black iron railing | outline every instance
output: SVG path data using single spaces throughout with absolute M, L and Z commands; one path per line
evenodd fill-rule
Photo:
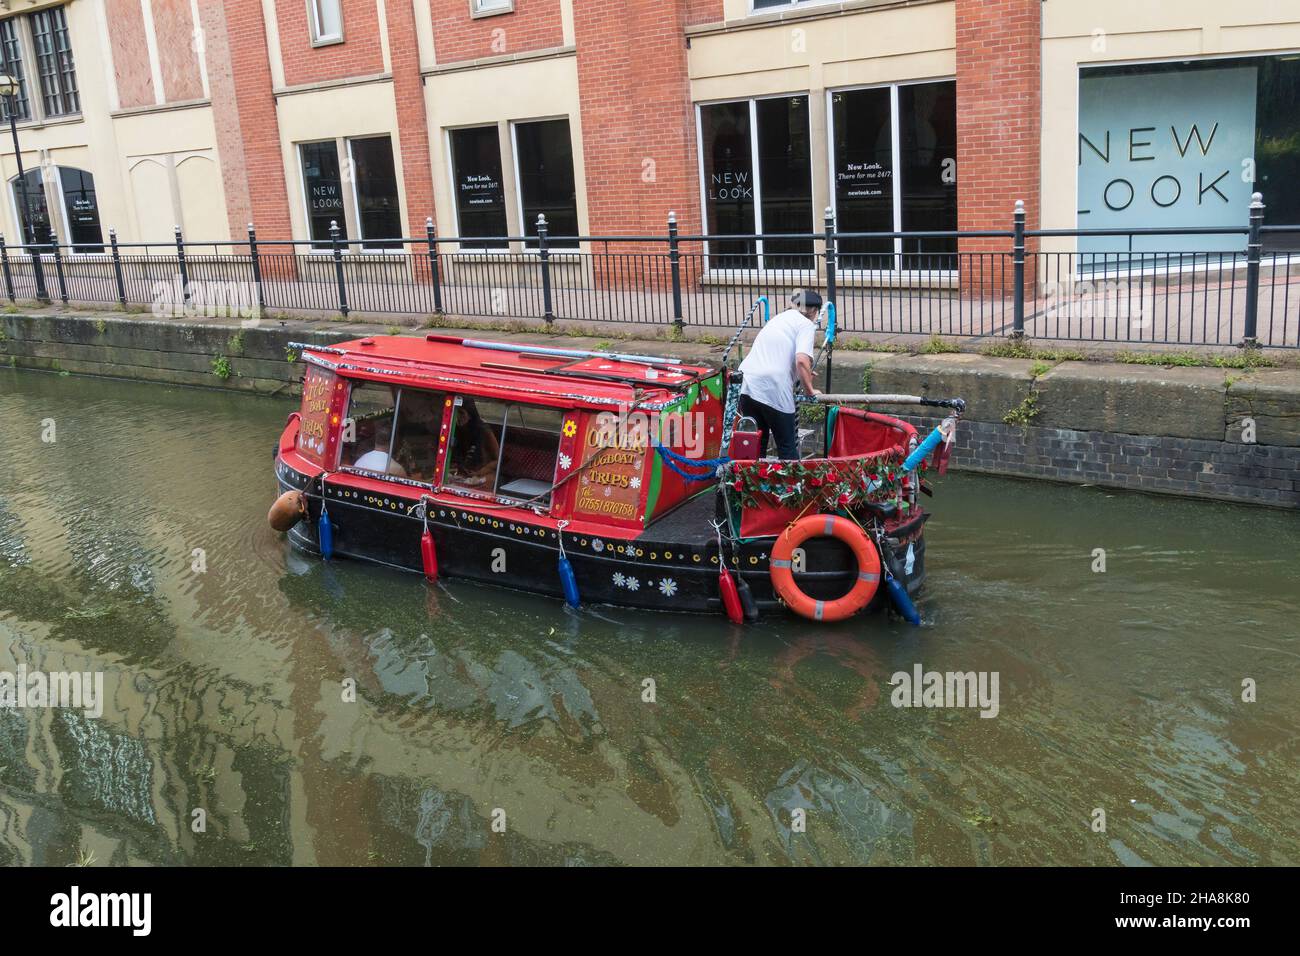
M 55 235 L 41 245 L 7 245 L 0 235 L 0 270 L 9 300 L 145 309 L 164 316 L 351 315 L 629 323 L 722 330 L 734 327 L 759 295 L 783 305 L 792 289 L 815 286 L 836 304 L 840 331 L 852 335 L 1024 336 L 1045 339 L 1177 345 L 1255 345 L 1300 348 L 1300 226 L 1265 226 L 1263 201 L 1256 194 L 1247 226 L 1112 230 L 1029 230 L 1019 203 L 1006 230 L 881 233 L 838 232 L 829 210 L 820 233 L 709 236 L 682 234 L 671 213 L 664 236 L 551 236 L 542 216 L 535 236 L 440 237 L 429 219 L 424 236 L 366 244 L 332 230 L 328 240 L 264 240 L 250 226 L 244 239 L 212 242 L 186 239 L 178 226 L 172 243 L 121 243 L 112 229 L 104 245 L 64 244 Z

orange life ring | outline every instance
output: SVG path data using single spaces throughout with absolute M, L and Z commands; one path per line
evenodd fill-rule
M 779 536 L 773 549 L 770 564 L 770 576 L 775 590 L 785 604 L 798 614 L 810 620 L 832 622 L 843 620 L 861 611 L 874 597 L 879 587 L 881 576 L 881 559 L 876 547 L 858 525 L 847 519 L 836 515 L 818 514 L 800 519 Z M 792 562 L 793 552 L 811 537 L 836 537 L 851 549 L 857 559 L 858 575 L 853 587 L 845 596 L 832 601 L 818 601 L 799 589 L 794 580 Z

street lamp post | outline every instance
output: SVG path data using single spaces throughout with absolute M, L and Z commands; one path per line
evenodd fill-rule
M 0 96 L 5 102 L 14 149 L 20 198 L 19 223 L 21 229 L 25 228 L 36 288 L 37 299 L 43 304 L 49 304 L 50 300 L 45 284 L 42 260 L 37 244 L 36 226 L 30 215 L 27 185 L 22 161 L 16 122 L 16 98 L 20 84 L 11 76 L 0 73 Z

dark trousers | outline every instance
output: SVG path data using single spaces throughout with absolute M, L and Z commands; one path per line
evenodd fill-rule
M 769 434 L 775 439 L 778 457 L 783 460 L 797 460 L 799 456 L 797 433 L 797 418 L 794 412 L 784 412 L 758 401 L 747 395 L 741 395 L 740 414 L 754 419 L 759 427 L 759 457 L 766 457 Z

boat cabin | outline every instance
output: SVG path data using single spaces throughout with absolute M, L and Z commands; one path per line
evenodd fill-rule
M 397 337 L 365 338 L 327 348 L 305 347 L 303 396 L 296 429 L 287 429 L 282 461 L 310 479 L 327 473 L 329 483 L 415 501 L 426 495 L 447 503 L 527 512 L 530 519 L 623 529 L 631 536 L 693 496 L 713 489 L 714 482 L 688 482 L 666 466 L 655 445 L 695 459 L 717 458 L 722 440 L 723 383 L 719 368 L 648 356 L 609 356 L 430 335 L 425 338 Z

